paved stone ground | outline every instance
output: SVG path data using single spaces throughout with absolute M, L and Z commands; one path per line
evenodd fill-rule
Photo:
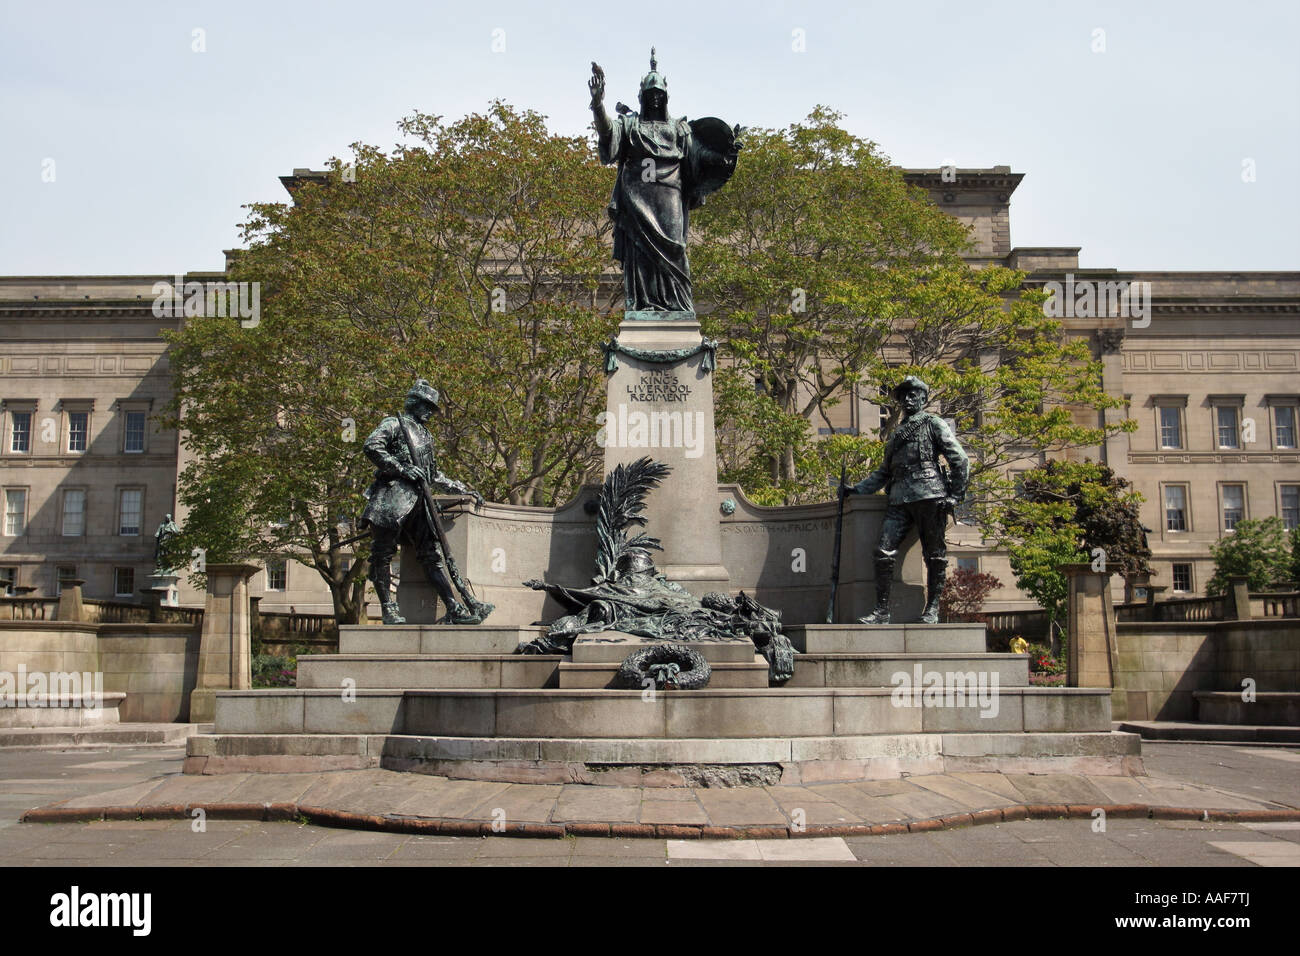
M 1147 778 L 1083 777 L 1076 775 L 957 774 L 858 784 L 719 790 L 653 789 L 504 785 L 365 770 L 330 774 L 185 777 L 177 773 L 183 754 L 178 748 L 0 752 L 0 859 L 9 865 L 586 865 L 964 865 L 1300 866 L 1300 821 L 1243 822 L 1107 817 L 1105 832 L 1097 832 L 1092 818 L 1028 820 L 874 836 L 830 835 L 794 839 L 630 839 L 578 836 L 539 840 L 337 829 L 298 823 L 207 819 L 201 833 L 192 819 L 122 820 L 53 824 L 16 822 L 25 811 L 52 803 L 98 807 L 153 803 L 161 794 L 191 803 L 304 802 L 307 795 L 322 805 L 363 813 L 437 814 L 440 819 L 471 812 L 486 823 L 499 808 L 506 823 L 651 825 L 668 820 L 700 826 L 786 827 L 800 808 L 810 829 L 821 823 L 917 820 L 1034 803 L 1128 803 L 1236 810 L 1300 807 L 1300 752 L 1294 749 L 1146 744 Z
M 191 821 L 105 821 L 82 824 L 18 824 L 0 829 L 0 857 L 7 866 L 127 867 L 320 866 L 735 866 L 792 865 L 901 867 L 924 866 L 1168 866 L 1235 867 L 1300 865 L 1300 829 L 1286 829 L 1280 824 L 1253 825 L 1144 820 L 1111 820 L 1104 833 L 1096 833 L 1087 820 L 1031 821 L 889 836 L 807 838 L 798 840 L 680 840 L 573 837 L 553 839 L 430 836 L 334 829 L 301 824 L 209 820 L 203 832 L 195 832 Z

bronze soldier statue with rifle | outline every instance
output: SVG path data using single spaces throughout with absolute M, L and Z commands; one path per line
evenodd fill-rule
M 424 424 L 439 407 L 440 395 L 428 382 L 420 378 L 407 394 L 402 414 L 384 418 L 364 443 L 364 452 L 376 467 L 375 479 L 366 492 L 368 501 L 359 526 L 372 532 L 371 579 L 381 604 L 384 624 L 405 624 L 391 586 L 391 560 L 401 543 L 413 547 L 427 577 L 446 606 L 448 612 L 439 624 L 479 624 L 493 611 L 493 605 L 478 601 L 461 575 L 445 538 L 437 504 L 432 497 L 431 486 L 470 496 L 480 508 L 485 501 L 478 492 L 442 473 L 437 465 L 434 440 Z
M 927 575 L 927 601 L 920 623 L 937 623 L 947 568 L 945 533 L 948 518 L 955 515 L 955 507 L 963 499 L 969 479 L 969 459 L 945 420 L 924 410 L 930 389 L 924 382 L 910 374 L 893 391 L 894 398 L 902 404 L 902 419 L 887 440 L 882 465 L 857 485 L 849 486 L 842 477 L 839 491 L 841 500 L 851 494 L 871 494 L 883 488 L 890 497 L 874 558 L 876 606 L 872 613 L 858 620 L 865 624 L 887 624 L 891 621 L 890 597 L 894 568 L 901 545 L 915 525 L 919 533 Z M 950 468 L 945 472 L 939 461 L 944 458 Z

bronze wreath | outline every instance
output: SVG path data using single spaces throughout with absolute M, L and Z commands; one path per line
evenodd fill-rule
M 706 687 L 712 675 L 710 665 L 702 655 L 683 644 L 664 643 L 645 647 L 629 654 L 622 663 L 615 677 L 615 685 L 623 688 L 640 689 L 648 686 L 647 681 L 653 681 L 655 687 L 686 690 Z

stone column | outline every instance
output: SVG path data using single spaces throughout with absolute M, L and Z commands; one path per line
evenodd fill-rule
M 1252 616 L 1248 580 L 1248 576 L 1229 576 L 1228 580 L 1231 590 L 1225 605 L 1230 601 L 1232 606 L 1225 608 L 1225 616 L 1232 620 L 1245 621 L 1250 620 Z
M 646 502 L 647 533 L 660 539 L 665 550 L 653 557 L 659 570 L 697 596 L 729 589 L 729 575 L 722 562 L 720 495 L 717 475 L 712 373 L 704 369 L 705 353 L 671 363 L 647 362 L 616 354 L 618 368 L 608 376 L 606 418 L 604 423 L 606 475 L 617 465 L 647 456 L 670 465 L 673 471 Z M 660 351 L 695 348 L 702 341 L 698 321 L 624 318 L 618 337 L 619 344 L 634 349 Z
M 207 593 L 202 626 L 196 684 L 190 696 L 189 720 L 193 722 L 209 722 L 213 720 L 216 690 L 249 689 L 251 685 L 251 612 L 248 581 L 261 568 L 251 564 L 210 564 L 206 565 Z
M 87 620 L 83 602 L 82 587 L 84 579 L 65 578 L 60 580 L 60 591 L 59 602 L 56 614 L 56 621 L 83 622 Z
M 1114 687 L 1114 672 L 1118 654 L 1116 626 L 1110 577 L 1122 568 L 1119 564 L 1109 564 L 1104 571 L 1094 571 L 1090 563 L 1062 564 L 1061 569 L 1069 579 L 1067 621 L 1067 687 Z

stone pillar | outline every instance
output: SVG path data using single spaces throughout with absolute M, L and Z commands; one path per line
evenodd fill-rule
M 250 607 L 250 636 L 255 637 L 260 637 L 260 605 L 263 595 L 254 595 L 249 597 Z
M 144 604 L 148 609 L 148 623 L 159 623 L 161 619 L 160 608 L 165 601 L 167 594 L 167 588 L 152 587 L 139 589 L 138 590 Z
M 85 622 L 87 618 L 83 602 L 82 589 L 84 579 L 68 578 L 60 579 L 60 591 L 59 602 L 56 614 L 56 621 Z
M 1225 606 L 1225 617 L 1231 620 L 1246 621 L 1252 618 L 1248 580 L 1248 576 L 1229 576 L 1230 593 L 1225 604 L 1230 606 Z
M 1110 577 L 1122 568 L 1116 564 L 1109 564 L 1104 571 L 1094 571 L 1090 563 L 1061 565 L 1069 581 L 1067 621 L 1067 687 L 1114 687 L 1114 670 L 1118 655 L 1115 618 Z
M 196 684 L 190 696 L 189 720 L 193 722 L 209 722 L 213 719 L 216 691 L 249 689 L 251 685 L 251 608 L 248 581 L 261 568 L 251 564 L 210 564 L 206 565 L 207 593 L 202 626 Z
M 729 575 L 722 562 L 720 495 L 717 478 L 712 372 L 704 370 L 705 353 L 671 363 L 645 362 L 617 353 L 618 368 L 608 376 L 605 426 L 605 474 L 618 465 L 646 456 L 670 465 L 673 471 L 646 502 L 647 533 L 660 539 L 665 550 L 653 558 L 660 571 L 698 597 L 709 591 L 729 591 Z M 702 341 L 698 321 L 625 318 L 619 329 L 618 343 L 629 348 L 659 351 L 695 348 Z
M 1157 620 L 1157 614 L 1155 607 L 1161 594 L 1167 589 L 1167 586 L 1157 586 L 1148 584 L 1147 587 L 1145 619 L 1148 621 L 1153 621 Z

